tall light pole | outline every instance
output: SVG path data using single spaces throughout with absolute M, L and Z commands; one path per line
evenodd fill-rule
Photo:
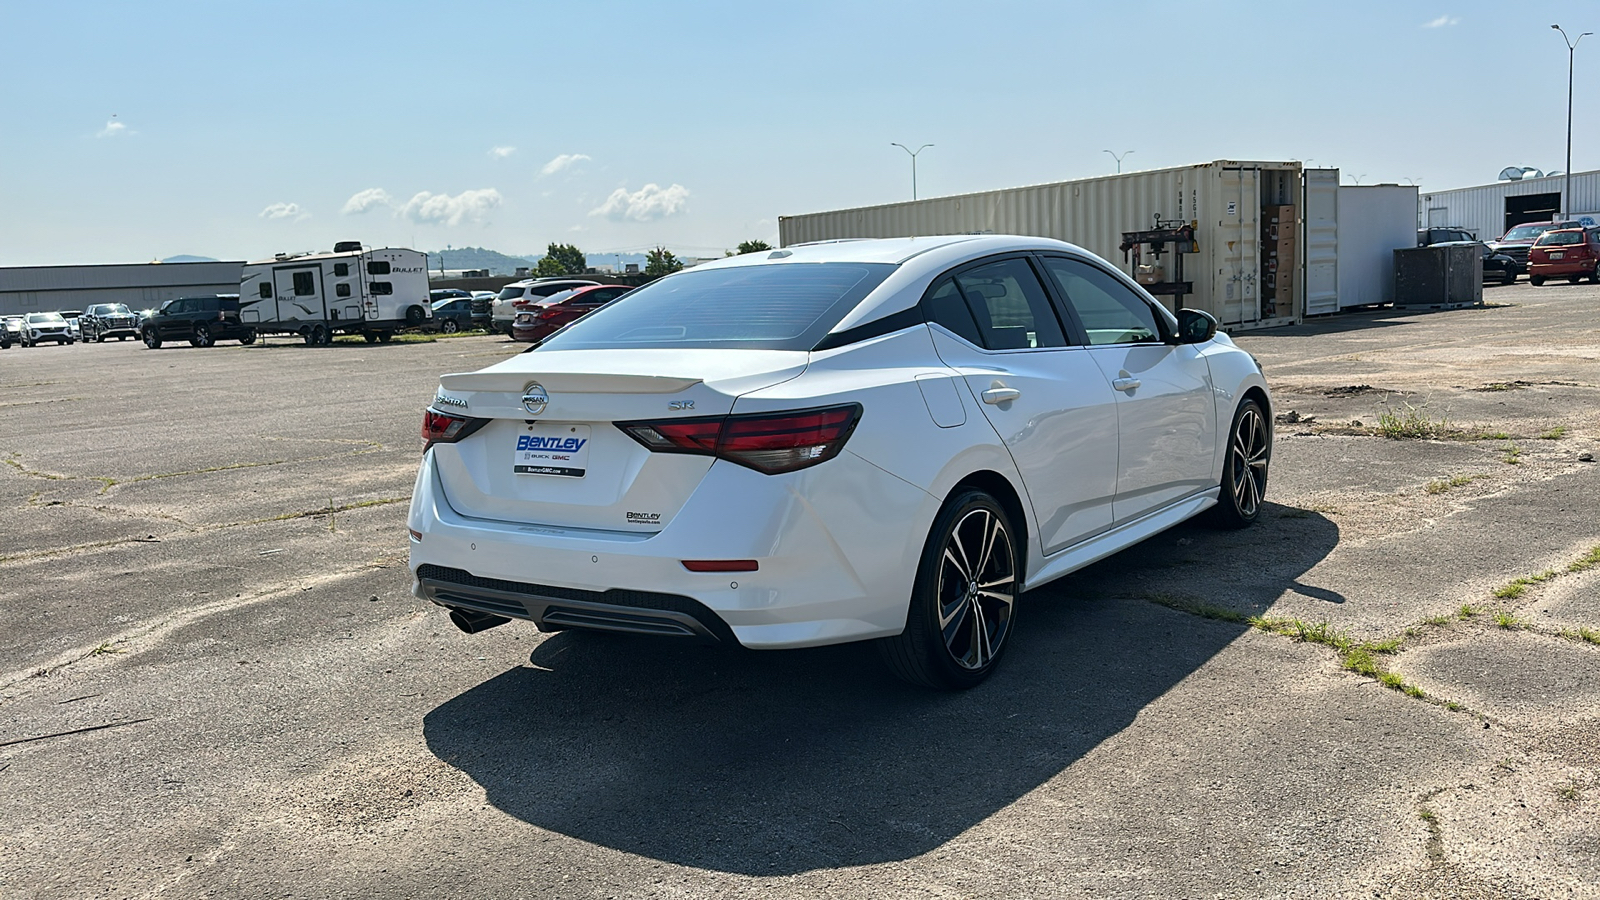
M 1121 174 L 1121 169 L 1122 159 L 1126 156 L 1132 154 L 1134 151 L 1130 149 L 1119 155 L 1108 150 L 1103 151 L 1112 156 L 1116 162 L 1117 168 L 1117 174 Z
M 914 202 L 917 198 L 916 157 L 923 150 L 935 145 L 927 144 L 922 145 L 915 151 L 913 151 L 905 145 L 897 142 L 891 142 L 891 145 L 899 147 L 910 155 L 911 159 L 913 198 Z
M 1567 119 L 1566 163 L 1561 211 L 1564 217 L 1571 215 L 1570 205 L 1571 201 L 1571 150 L 1573 87 L 1573 67 L 1576 47 L 1583 37 L 1592 34 L 1587 32 L 1580 34 L 1576 40 L 1570 39 L 1560 25 L 1554 23 L 1551 28 L 1560 32 L 1569 49 L 1569 89 Z

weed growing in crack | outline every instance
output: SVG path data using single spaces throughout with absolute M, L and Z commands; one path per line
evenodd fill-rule
M 1559 632 L 1560 636 L 1568 639 L 1581 641 L 1597 645 L 1600 645 L 1600 631 L 1584 627 L 1570 630 L 1564 630 Z
M 1430 616 L 1424 620 L 1424 623 L 1431 626 L 1441 627 L 1450 624 L 1456 617 L 1449 614 Z
M 1509 465 L 1521 465 L 1520 457 L 1522 452 L 1520 448 L 1514 443 L 1510 443 L 1501 458 L 1501 461 Z
M 1493 596 L 1499 599 L 1516 599 L 1521 597 L 1531 586 L 1545 582 L 1554 578 L 1559 574 L 1554 570 L 1548 570 L 1534 575 L 1520 577 L 1494 591 Z
M 1211 604 L 1192 598 L 1181 597 L 1164 593 L 1154 592 L 1145 594 L 1143 599 L 1161 606 L 1207 619 L 1236 623 L 1246 623 L 1251 617 L 1233 610 Z
M 1582 794 L 1578 784 L 1574 781 L 1570 781 L 1566 784 L 1557 788 L 1555 792 L 1558 798 L 1564 801 L 1574 802 L 1582 799 Z
M 114 654 L 123 652 L 122 650 L 113 646 L 112 642 L 107 642 L 99 645 L 91 651 L 91 655 L 96 656 Z
M 1469 620 L 1479 614 L 1480 610 L 1468 604 L 1463 604 L 1459 609 L 1457 613 L 1457 618 L 1463 621 Z
M 1422 408 L 1406 403 L 1403 410 L 1387 409 L 1379 414 L 1376 429 L 1377 433 L 1386 438 L 1397 440 L 1410 439 L 1426 439 L 1439 437 L 1449 431 L 1448 419 L 1442 417 L 1435 422 Z
M 1503 629 L 1510 630 L 1515 630 L 1527 627 L 1527 623 L 1518 619 L 1511 613 L 1501 611 L 1495 613 L 1493 619 L 1495 625 Z
M 1600 565 L 1600 545 L 1592 548 L 1582 557 L 1568 566 L 1566 572 L 1575 574 Z
M 1552 441 L 1559 440 L 1565 436 L 1568 430 L 1566 426 L 1562 425 L 1558 425 L 1538 435 L 1539 439 Z
M 1436 495 L 1445 493 L 1452 489 L 1466 485 L 1485 476 L 1477 475 L 1456 475 L 1446 479 L 1431 481 L 1426 485 L 1425 489 L 1428 494 Z

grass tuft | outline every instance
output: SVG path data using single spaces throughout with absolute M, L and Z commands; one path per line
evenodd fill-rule
M 1503 629 L 1512 630 L 1522 629 L 1527 627 L 1527 623 L 1518 619 L 1511 613 L 1501 611 L 1495 613 L 1493 619 L 1495 625 Z
M 1568 566 L 1566 570 L 1569 573 L 1578 573 L 1600 565 L 1600 545 L 1592 548 L 1582 557 Z
M 1484 477 L 1480 475 L 1458 475 L 1445 479 L 1432 481 L 1427 484 L 1425 489 L 1428 494 L 1443 494 L 1454 488 L 1463 486 Z
M 1538 435 L 1539 439 L 1544 440 L 1559 440 L 1565 436 L 1568 430 L 1566 426 L 1562 425 L 1558 425 Z
M 1430 616 L 1424 620 L 1425 624 L 1433 626 L 1444 626 L 1450 624 L 1457 617 L 1447 614 Z
M 1521 465 L 1520 457 L 1522 452 L 1520 448 L 1515 443 L 1511 443 L 1501 457 L 1501 461 L 1509 465 Z
M 1547 570 L 1534 575 L 1520 577 L 1494 591 L 1493 596 L 1500 599 L 1516 599 L 1521 597 L 1531 586 L 1548 581 L 1560 574 L 1553 570 Z
M 1377 433 L 1386 438 L 1397 440 L 1410 439 L 1428 439 L 1442 436 L 1449 431 L 1449 423 L 1445 417 L 1435 421 L 1421 408 L 1408 403 L 1401 410 L 1387 409 L 1379 414 L 1376 429 Z
M 1480 610 L 1468 604 L 1463 604 L 1459 609 L 1457 613 L 1457 618 L 1464 621 L 1473 618 L 1479 614 Z

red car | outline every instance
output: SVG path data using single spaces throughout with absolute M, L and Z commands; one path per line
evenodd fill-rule
M 558 293 L 535 301 L 525 301 L 514 317 L 511 337 L 517 341 L 537 342 L 542 341 L 557 330 L 629 292 L 633 287 L 622 285 L 594 285 Z
M 1531 284 L 1537 286 L 1552 278 L 1565 277 L 1574 285 L 1586 276 L 1593 283 L 1600 283 L 1600 228 L 1573 227 L 1550 230 L 1539 236 L 1529 252 L 1529 271 Z

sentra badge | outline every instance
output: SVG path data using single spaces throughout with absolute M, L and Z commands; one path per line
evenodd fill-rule
M 468 401 L 463 398 L 459 398 L 447 395 L 439 392 L 434 399 L 435 404 L 457 407 L 464 409 L 468 408 Z
M 543 387 L 536 382 L 528 384 L 522 399 L 522 404 L 527 412 L 531 415 L 539 415 L 543 413 L 549 401 L 549 396 Z

